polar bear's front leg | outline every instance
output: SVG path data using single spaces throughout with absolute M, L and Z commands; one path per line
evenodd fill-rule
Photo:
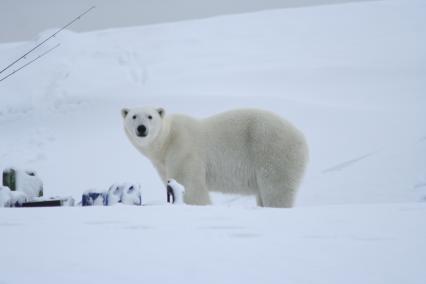
M 205 177 L 205 168 L 203 164 L 194 160 L 185 159 L 185 162 L 178 165 L 174 165 L 167 170 L 168 179 L 175 179 L 176 181 L 184 186 L 185 190 L 184 200 L 186 204 L 195 205 L 206 205 L 211 204 L 210 198 L 206 184 Z
M 183 177 L 185 178 L 182 178 L 184 187 L 185 187 L 186 191 L 185 190 L 184 200 L 186 204 L 195 205 L 207 205 L 211 204 L 210 197 L 207 188 L 205 184 L 205 181 L 200 178 L 187 177 Z

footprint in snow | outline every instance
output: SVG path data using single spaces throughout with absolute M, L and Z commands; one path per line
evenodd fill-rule
M 139 55 L 134 51 L 124 51 L 118 58 L 118 62 L 120 66 L 127 68 L 130 75 L 131 80 L 135 83 L 138 84 L 143 84 L 147 81 L 147 76 L 146 71 L 143 64 L 140 59 Z

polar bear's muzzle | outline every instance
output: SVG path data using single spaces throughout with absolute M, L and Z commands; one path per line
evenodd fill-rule
M 138 137 L 146 137 L 148 134 L 148 132 L 147 128 L 143 125 L 139 125 L 136 130 L 136 133 Z

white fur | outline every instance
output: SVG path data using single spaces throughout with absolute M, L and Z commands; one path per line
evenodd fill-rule
M 216 191 L 226 193 L 249 194 L 256 195 L 259 206 L 272 207 L 292 207 L 296 191 L 303 176 L 308 159 L 308 149 L 303 134 L 289 123 L 273 113 L 261 110 L 251 109 L 235 110 L 216 115 L 205 119 L 197 119 L 187 116 L 178 114 L 172 115 L 164 115 L 164 109 L 146 108 L 123 109 L 124 126 L 126 134 L 135 147 L 150 160 L 156 168 L 165 185 L 169 179 L 174 179 L 185 187 L 185 203 L 199 205 L 210 204 L 209 191 Z M 146 137 L 138 136 L 137 127 L 142 124 L 146 127 Z

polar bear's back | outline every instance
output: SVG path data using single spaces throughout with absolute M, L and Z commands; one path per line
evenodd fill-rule
M 287 121 L 270 112 L 256 109 L 240 109 L 226 112 L 201 120 L 200 125 L 201 136 L 205 139 L 202 143 L 208 147 L 203 147 L 207 168 L 207 180 L 213 191 L 245 193 L 256 191 L 259 176 L 263 171 L 267 174 L 286 176 L 293 179 L 295 183 L 299 182 L 297 176 L 303 174 L 308 157 L 307 146 L 303 134 Z
M 281 146 L 294 147 L 298 145 L 306 146 L 304 135 L 288 121 L 271 112 L 257 109 L 240 109 L 230 111 L 215 115 L 200 121 L 202 130 L 204 130 L 203 136 L 208 137 L 207 143 L 224 146 L 225 150 L 234 147 L 258 151 L 260 146 Z

